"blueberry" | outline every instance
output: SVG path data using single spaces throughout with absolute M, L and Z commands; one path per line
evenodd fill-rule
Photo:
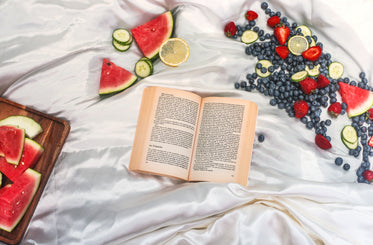
M 236 89 L 239 89 L 240 87 L 240 83 L 238 82 L 237 81 L 234 85 Z
M 350 164 L 346 163 L 343 165 L 343 169 L 347 171 L 350 169 Z
M 261 7 L 264 11 L 265 10 L 268 8 L 268 3 L 267 2 L 263 2 L 261 5 Z
M 343 159 L 341 157 L 337 157 L 335 160 L 335 164 L 338 166 L 341 166 L 343 162 Z
M 359 75 L 359 76 L 361 79 L 365 78 L 366 75 L 365 72 L 361 72 Z
M 263 142 L 265 140 L 265 136 L 262 134 L 261 133 L 258 137 L 258 141 L 261 142 Z

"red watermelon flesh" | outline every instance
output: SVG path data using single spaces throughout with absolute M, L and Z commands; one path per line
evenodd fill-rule
M 0 189 L 0 229 L 10 232 L 12 231 L 22 218 L 31 202 L 39 186 L 41 174 L 31 169 L 27 169 L 13 184 L 9 184 Z
M 119 92 L 127 88 L 134 83 L 138 79 L 135 75 L 123 68 L 104 58 L 103 60 L 101 74 L 99 92 L 100 95 L 110 94 L 112 93 Z
M 6 126 L 0 126 L 0 152 L 2 152 L 5 158 L 9 163 L 17 165 L 22 155 L 25 137 L 25 129 L 17 128 L 18 127 L 9 125 L 4 125 Z
M 6 161 L 4 157 L 0 157 L 0 172 L 7 176 L 10 180 L 14 182 L 23 172 L 29 168 L 33 168 L 41 156 L 44 150 L 44 148 L 36 142 L 26 137 L 25 141 L 22 156 L 20 160 L 18 165 L 11 164 Z
M 339 92 L 341 96 L 344 103 L 346 103 L 347 107 L 346 111 L 349 117 L 354 117 L 362 114 L 372 107 L 373 103 L 373 94 L 371 91 L 347 84 L 348 83 L 339 82 L 339 88 L 340 86 Z
M 173 17 L 171 11 L 168 11 L 155 18 L 143 24 L 132 29 L 131 30 L 132 35 L 140 49 L 146 58 L 152 58 L 157 55 L 162 44 L 171 37 L 173 29 Z

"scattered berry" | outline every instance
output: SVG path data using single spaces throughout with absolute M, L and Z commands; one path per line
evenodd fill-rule
M 366 180 L 371 181 L 373 180 L 373 171 L 371 170 L 365 170 L 362 175 Z
M 280 45 L 284 45 L 286 42 L 291 32 L 289 27 L 283 24 L 278 24 L 277 26 L 276 24 L 274 31 L 274 35 L 278 41 Z
M 307 115 L 309 109 L 309 105 L 303 100 L 298 100 L 300 101 L 296 101 L 293 106 L 296 118 L 301 118 Z
M 317 134 L 315 138 L 315 142 L 317 146 L 318 146 L 322 149 L 325 149 L 326 150 L 331 148 L 332 146 L 328 139 L 322 135 L 321 134 Z
M 327 87 L 330 83 L 330 82 L 324 75 L 320 74 L 317 79 L 317 88 L 323 88 Z
M 227 37 L 234 37 L 232 36 L 236 35 L 237 32 L 237 28 L 234 22 L 230 22 L 227 24 L 226 25 L 224 29 L 224 32 Z
M 276 15 L 271 17 L 267 20 L 267 25 L 273 28 L 281 22 L 281 19 Z
M 248 21 L 250 21 L 254 20 L 258 18 L 258 14 L 254 11 L 250 10 L 246 12 L 245 17 Z
M 328 112 L 331 116 L 336 117 L 341 113 L 341 104 L 338 102 L 334 102 L 336 103 L 332 103 L 328 108 Z
M 347 171 L 350 169 L 350 164 L 346 163 L 343 165 L 343 169 Z
M 258 141 L 260 142 L 264 142 L 265 138 L 266 137 L 262 134 L 261 133 L 258 137 Z
M 343 163 L 343 159 L 341 157 L 337 157 L 335 160 L 335 164 L 338 166 L 341 166 Z
M 371 136 L 368 142 L 368 145 L 371 147 L 373 147 L 373 136 Z
M 367 112 L 367 119 L 373 120 L 373 108 L 370 108 Z
M 303 58 L 313 62 L 319 59 L 322 53 L 322 48 L 320 46 L 316 45 L 309 48 L 302 53 Z
M 299 82 L 300 85 L 303 92 L 308 95 L 309 94 L 313 93 L 317 88 L 317 82 L 313 79 L 309 77 L 308 77 L 303 80 Z
M 288 57 L 289 53 L 289 51 L 287 47 L 285 46 L 277 46 L 275 49 L 276 53 L 283 59 L 286 59 Z

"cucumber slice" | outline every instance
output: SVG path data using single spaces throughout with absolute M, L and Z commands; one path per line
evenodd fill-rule
M 358 141 L 357 133 L 354 127 L 350 125 L 345 125 L 341 132 L 342 141 L 343 140 L 349 143 L 353 144 Z
M 332 62 L 329 66 L 328 68 L 329 76 L 330 77 L 333 79 L 337 79 L 341 78 L 344 72 L 344 66 L 339 62 Z
M 342 141 L 345 146 L 349 149 L 353 149 L 352 150 L 356 149 L 358 145 L 358 141 L 357 141 L 353 143 L 348 142 L 342 138 Z
M 301 71 L 295 73 L 291 76 L 291 80 L 295 82 L 298 82 L 303 80 L 308 76 L 308 72 L 305 70 Z
M 295 31 L 298 31 L 296 30 L 300 29 L 302 34 L 304 35 L 302 36 L 312 36 L 312 32 L 309 27 L 308 27 L 305 25 L 301 25 L 297 27 L 296 27 Z
M 245 43 L 246 44 L 250 44 L 256 41 L 259 37 L 258 33 L 254 31 L 250 30 L 245 30 L 247 31 L 244 31 L 241 37 L 241 42 Z
M 314 69 L 310 69 L 307 65 L 305 69 L 307 71 L 309 76 L 313 76 L 315 77 L 319 75 L 320 73 L 320 64 L 317 65 L 312 68 Z
M 131 44 L 125 45 L 118 43 L 114 38 L 112 41 L 112 45 L 113 45 L 115 49 L 121 52 L 125 52 L 126 51 L 130 48 Z
M 307 39 L 303 36 L 299 35 L 295 35 L 288 40 L 288 48 L 291 53 L 297 56 L 301 55 L 303 52 L 309 48 L 309 44 Z
M 268 68 L 273 66 L 273 64 L 268 60 L 260 60 L 256 63 L 259 64 L 261 64 L 262 68 L 265 68 L 266 70 L 266 72 L 262 72 L 261 69 L 257 68 L 257 64 L 256 67 L 256 72 L 258 76 L 263 78 L 268 77 L 271 73 L 268 69 Z
M 128 30 L 122 28 L 118 28 L 113 31 L 112 36 L 113 39 L 120 44 L 125 45 L 131 44 L 133 40 L 132 36 Z
M 18 116 L 10 116 L 0 121 L 0 126 L 7 125 L 11 125 L 16 126 L 25 130 L 25 135 L 31 139 L 35 137 L 39 134 L 43 132 L 41 125 L 31 118 L 26 116 L 16 115 Z
M 144 78 L 151 75 L 153 72 L 153 66 L 149 59 L 146 59 L 148 60 L 141 58 L 143 59 L 138 60 L 135 65 L 135 72 L 138 77 Z

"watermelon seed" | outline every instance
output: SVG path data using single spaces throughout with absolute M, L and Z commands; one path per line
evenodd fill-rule
M 155 28 L 153 28 L 150 30 L 154 32 L 155 30 Z

